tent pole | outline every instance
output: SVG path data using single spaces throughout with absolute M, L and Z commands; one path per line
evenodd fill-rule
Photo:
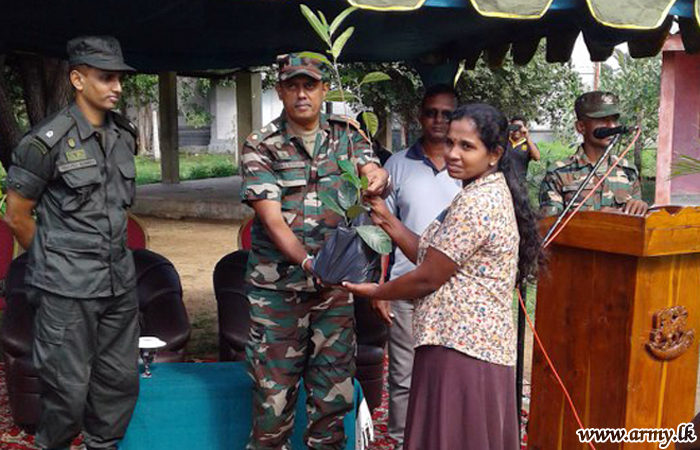
M 179 183 L 179 153 L 178 130 L 177 85 L 177 77 L 176 72 L 163 72 L 159 74 L 159 105 L 160 127 L 161 165 L 162 182 L 166 184 L 175 184 Z

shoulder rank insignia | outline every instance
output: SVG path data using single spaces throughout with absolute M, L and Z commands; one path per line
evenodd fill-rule
M 248 136 L 246 140 L 250 145 L 255 146 L 277 132 L 278 130 L 277 126 L 273 122 L 257 131 L 252 133 Z
M 69 114 L 60 114 L 50 120 L 42 127 L 38 131 L 35 136 L 35 140 L 39 140 L 48 149 L 53 148 L 65 135 L 74 125 L 74 120 Z

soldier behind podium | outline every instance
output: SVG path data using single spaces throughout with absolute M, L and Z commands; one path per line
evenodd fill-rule
M 379 165 L 367 137 L 360 132 L 358 122 L 342 116 L 321 114 L 321 107 L 328 88 L 328 68 L 318 60 L 291 54 L 278 57 L 279 79 L 276 90 L 284 108 L 280 117 L 248 137 L 242 148 L 241 165 L 243 180 L 241 196 L 256 212 L 252 228 L 252 244 L 247 270 L 252 323 L 246 354 L 253 383 L 253 424 L 248 449 L 289 449 L 300 380 L 302 376 L 307 395 L 308 426 L 304 440 L 308 448 L 330 450 L 345 448 L 344 417 L 353 407 L 353 377 L 355 369 L 354 309 L 350 295 L 343 290 L 319 287 L 314 281 L 312 260 L 342 218 L 319 202 L 319 194 L 338 191 L 341 181 L 338 161 L 351 160 L 369 180 L 367 195 L 377 195 L 387 187 L 388 175 Z
M 28 259 L 26 278 L 28 300 L 38 306 L 35 319 L 33 359 L 44 389 L 41 397 L 42 411 L 35 438 L 36 445 L 44 449 L 68 448 L 72 440 L 82 431 L 87 449 L 116 449 L 129 423 L 138 395 L 138 359 L 139 313 L 133 257 L 126 245 L 127 209 L 133 201 L 135 188 L 136 127 L 125 118 L 112 111 L 121 95 L 121 73 L 135 70 L 124 63 L 119 42 L 113 37 L 84 36 L 68 41 L 69 76 L 75 95 L 74 102 L 33 129 L 13 152 L 13 163 L 8 172 L 7 220 L 20 244 L 27 249 Z
M 545 216 L 560 214 L 613 140 L 612 136 L 601 139 L 594 137 L 594 130 L 601 128 L 611 128 L 619 125 L 620 112 L 618 97 L 612 92 L 592 91 L 579 96 L 575 101 L 576 131 L 582 135 L 583 142 L 574 155 L 553 163 L 548 168 L 540 188 L 540 215 Z M 624 157 L 616 167 L 581 209 L 614 212 L 636 215 L 644 215 L 648 209 L 648 205 L 641 199 L 640 175 L 635 166 Z M 618 158 L 611 154 L 601 165 L 587 187 L 583 189 L 576 203 L 577 205 L 584 198 Z

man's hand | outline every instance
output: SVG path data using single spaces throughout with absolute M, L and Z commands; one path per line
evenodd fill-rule
M 386 300 L 371 299 L 370 303 L 375 313 L 385 322 L 390 326 L 393 324 L 393 319 L 394 315 L 391 311 L 391 302 Z
M 364 194 L 369 197 L 382 195 L 387 186 L 389 178 L 388 172 L 374 163 L 370 163 L 360 168 L 360 174 L 366 176 L 368 180 L 368 187 Z
M 315 273 L 313 271 L 313 260 L 312 258 L 308 258 L 304 260 L 302 267 L 307 273 L 311 274 Z
M 646 202 L 642 201 L 644 200 L 630 199 L 621 210 L 625 214 L 633 215 L 637 216 L 641 216 L 645 215 L 649 208 Z

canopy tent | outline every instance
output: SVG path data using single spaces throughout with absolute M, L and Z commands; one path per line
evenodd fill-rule
M 523 64 L 530 60 L 542 38 L 546 38 L 548 61 L 563 62 L 569 59 L 576 38 L 582 31 L 593 60 L 606 60 L 618 44 L 628 41 L 631 54 L 636 57 L 650 56 L 659 52 L 674 18 L 678 20 L 686 51 L 700 51 L 699 0 L 475 0 L 350 0 L 355 3 L 375 9 L 400 4 L 419 8 L 409 12 L 361 10 L 348 17 L 346 24 L 355 26 L 357 30 L 341 56 L 344 61 L 422 61 L 441 62 L 466 60 L 468 69 L 483 55 L 491 65 L 498 66 L 510 49 L 516 63 Z M 185 72 L 230 69 L 271 64 L 276 54 L 305 49 L 321 49 L 321 43 L 298 10 L 301 2 L 331 18 L 350 5 L 346 0 L 105 0 L 98 2 L 90 0 L 27 0 L 20 2 L 5 0 L 0 17 L 0 53 L 29 52 L 58 57 L 65 57 L 65 41 L 79 34 L 110 34 L 120 38 L 128 61 L 142 71 L 151 72 L 170 70 Z

